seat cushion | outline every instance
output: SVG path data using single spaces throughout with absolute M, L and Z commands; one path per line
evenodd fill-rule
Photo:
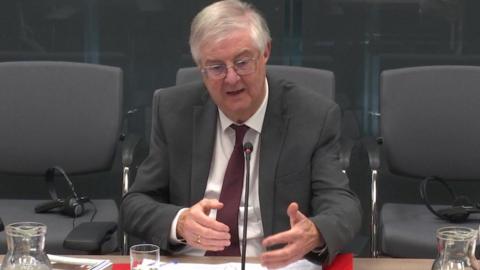
M 46 252 L 52 254 L 86 254 L 83 252 L 63 248 L 63 241 L 73 228 L 73 218 L 56 212 L 40 214 L 34 212 L 34 206 L 46 201 L 44 200 L 26 200 L 0 199 L 0 215 L 5 225 L 16 222 L 28 221 L 44 223 L 47 227 L 47 233 L 45 245 Z M 97 210 L 97 212 L 93 220 L 98 222 L 103 221 L 114 222 L 118 222 L 118 208 L 115 202 L 112 200 L 103 199 L 105 200 L 92 200 Z M 85 204 L 86 211 L 82 216 L 75 219 L 75 226 L 85 222 L 89 222 L 94 212 L 94 207 L 89 202 Z M 118 238 L 116 234 L 102 246 L 102 253 L 112 252 L 118 248 Z M 6 237 L 5 231 L 0 232 L 0 254 L 5 254 L 7 250 Z
M 436 239 L 435 235 L 438 228 L 448 226 L 465 226 L 478 229 L 480 219 L 480 215 L 470 215 L 469 219 L 464 223 L 451 223 L 441 219 L 432 214 L 424 205 L 410 204 L 399 204 L 387 203 L 382 208 L 380 212 L 380 233 L 379 237 L 381 254 L 393 257 L 416 258 L 435 258 L 436 254 Z M 432 206 L 436 209 L 448 207 L 446 206 Z

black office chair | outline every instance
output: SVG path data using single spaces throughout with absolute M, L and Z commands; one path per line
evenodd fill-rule
M 274 74 L 281 78 L 284 78 L 304 88 L 316 91 L 328 98 L 334 100 L 335 98 L 335 78 L 333 72 L 325 70 L 305 67 L 293 66 L 271 65 L 267 65 L 267 72 Z M 202 75 L 198 67 L 187 67 L 185 68 L 181 68 L 177 71 L 176 80 L 176 85 L 180 84 L 202 80 Z M 353 141 L 346 137 L 341 137 L 341 148 L 340 158 L 342 163 L 342 167 L 344 171 L 349 167 L 351 152 L 354 145 Z
M 0 120 L 1 126 L 0 149 L 0 169 L 3 185 L 12 185 L 18 175 L 29 180 L 30 189 L 36 189 L 33 195 L 36 199 L 25 198 L 25 186 L 19 186 L 17 195 L 24 197 L 17 199 L 14 195 L 0 199 L 0 215 L 5 225 L 16 222 L 25 221 L 41 222 L 47 225 L 46 249 L 48 253 L 62 254 L 83 253 L 107 253 L 118 249 L 118 241 L 116 233 L 118 210 L 116 202 L 112 199 L 92 199 L 82 198 L 89 195 L 84 191 L 72 190 L 58 170 L 48 171 L 55 179 L 50 189 L 61 186 L 67 187 L 65 193 L 53 194 L 61 199 L 50 205 L 44 205 L 53 198 L 39 198 L 41 194 L 47 194 L 47 185 L 44 181 L 47 169 L 57 165 L 64 169 L 74 186 L 78 184 L 76 177 L 90 176 L 94 173 L 109 171 L 112 167 L 116 150 L 120 144 L 122 120 L 122 72 L 119 68 L 92 64 L 42 61 L 34 62 L 0 62 Z M 5 231 L 0 236 L 0 254 L 6 252 Z M 83 215 L 73 218 L 68 215 L 70 205 L 79 214 L 83 210 Z M 43 206 L 46 213 L 35 213 L 36 206 Z M 101 185 L 94 183 L 89 183 L 89 190 L 94 190 Z M 108 187 L 120 192 L 122 188 L 119 180 L 118 187 Z M 128 152 L 123 165 L 129 165 Z M 73 197 L 73 201 L 65 200 L 67 196 Z
M 480 218 L 478 214 L 471 215 L 466 221 L 453 223 L 436 216 L 428 210 L 421 198 L 418 183 L 429 177 L 436 177 L 451 183 L 452 190 L 462 180 L 478 181 L 480 177 L 480 122 L 478 118 L 480 114 L 480 67 L 470 66 L 426 66 L 382 71 L 380 85 L 380 138 L 375 142 L 367 142 L 372 176 L 372 250 L 373 256 L 384 255 L 394 257 L 423 258 L 434 258 L 436 251 L 435 231 L 441 227 L 461 224 L 478 229 Z M 436 192 L 431 192 L 430 197 L 437 197 L 436 203 L 446 205 L 433 205 L 434 209 L 449 208 L 449 195 L 439 187 L 435 187 Z M 402 187 L 391 187 L 395 182 L 415 188 L 406 192 L 413 193 L 416 199 L 405 204 L 394 197 L 402 191 Z M 383 202 L 383 207 L 378 211 L 378 198 L 388 186 L 395 194 Z M 445 198 L 442 204 L 440 193 L 445 194 Z M 437 186 L 432 182 L 431 187 Z M 412 180 L 416 185 L 411 185 Z

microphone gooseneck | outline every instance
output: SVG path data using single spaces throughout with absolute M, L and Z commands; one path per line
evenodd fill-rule
M 251 154 L 253 150 L 253 146 L 252 143 L 248 142 L 246 142 L 245 144 L 244 142 L 243 148 L 245 155 L 245 159 L 248 161 L 250 161 Z M 247 165 L 249 165 L 248 163 Z M 247 172 L 248 174 L 248 171 Z
M 242 248 L 241 259 L 241 270 L 245 270 L 246 254 L 247 233 L 248 215 L 248 210 L 250 178 L 250 162 L 251 154 L 253 150 L 253 146 L 251 142 L 246 142 L 243 146 L 245 161 L 246 159 L 246 177 L 245 181 L 244 202 L 244 207 L 243 230 Z

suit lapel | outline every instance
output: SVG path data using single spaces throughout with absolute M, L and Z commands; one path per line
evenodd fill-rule
M 259 166 L 259 189 L 260 205 L 263 227 L 265 236 L 271 235 L 273 230 L 273 214 L 275 211 L 274 199 L 275 175 L 280 152 L 282 148 L 288 125 L 288 118 L 283 107 L 283 88 L 281 84 L 269 78 L 269 98 L 260 140 L 261 144 Z
M 193 126 L 192 173 L 191 177 L 190 204 L 193 205 L 203 198 L 207 183 L 213 152 L 216 130 L 217 115 L 218 115 L 217 107 L 209 97 L 207 92 L 205 89 L 204 104 L 194 107 Z

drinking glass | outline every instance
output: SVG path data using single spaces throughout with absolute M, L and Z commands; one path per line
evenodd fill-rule
M 160 250 L 157 245 L 149 244 L 140 244 L 130 247 L 130 264 L 131 270 L 155 270 L 159 269 L 160 263 Z

